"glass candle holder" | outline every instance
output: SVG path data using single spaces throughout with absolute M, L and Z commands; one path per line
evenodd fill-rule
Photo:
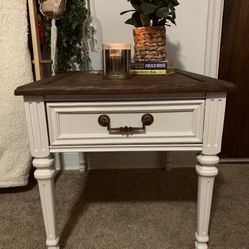
M 131 52 L 131 46 L 130 44 L 120 43 L 112 43 L 108 44 L 103 44 L 103 68 L 104 78 L 115 79 L 122 79 L 129 78 L 131 77 L 129 73 L 130 68 Z

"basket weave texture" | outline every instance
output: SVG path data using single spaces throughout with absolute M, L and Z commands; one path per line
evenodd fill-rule
M 150 27 L 141 27 L 135 28 L 133 29 L 133 33 L 135 45 L 134 47 L 135 51 L 135 61 L 161 61 L 166 60 L 166 31 L 165 26 L 152 26 Z

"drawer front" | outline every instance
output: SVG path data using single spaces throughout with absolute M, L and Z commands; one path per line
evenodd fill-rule
M 49 129 L 50 145 L 73 145 L 124 144 L 142 144 L 179 143 L 202 143 L 204 111 L 204 100 L 182 100 L 123 102 L 47 102 L 47 116 Z M 141 119 L 143 115 L 148 113 L 152 115 L 154 119 L 152 124 L 145 126 L 145 131 L 131 134 L 110 134 L 107 128 L 100 125 L 98 121 L 100 115 L 107 115 L 110 119 L 110 128 L 131 127 L 143 127 Z

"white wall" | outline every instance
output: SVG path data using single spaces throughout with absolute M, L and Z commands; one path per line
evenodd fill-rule
M 176 20 L 177 26 L 173 25 L 167 29 L 168 58 L 173 60 L 178 68 L 193 72 L 215 76 L 218 70 L 217 66 L 219 57 L 219 46 L 223 5 L 223 0 L 179 0 L 180 5 L 176 7 Z M 129 13 L 120 17 L 120 11 L 131 9 L 130 4 L 127 0 L 95 0 L 96 13 L 102 24 L 103 30 L 103 43 L 118 42 L 133 43 L 132 31 L 133 27 L 123 22 L 130 17 Z M 161 167 L 163 155 L 162 153 L 151 152 L 142 154 L 140 153 L 117 153 L 113 154 L 109 153 L 99 153 L 90 154 L 89 158 L 91 168 L 102 168 L 137 167 Z M 179 156 L 179 154 L 171 152 L 167 154 L 166 158 L 167 164 L 171 166 L 172 164 L 189 166 L 193 164 L 195 153 L 190 153 Z M 65 156 L 64 168 L 78 168 L 78 155 Z

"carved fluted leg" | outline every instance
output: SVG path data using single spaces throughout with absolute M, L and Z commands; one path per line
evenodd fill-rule
M 198 189 L 197 212 L 197 231 L 195 235 L 196 239 L 195 248 L 198 249 L 208 249 L 208 244 L 209 238 L 208 233 L 210 217 L 211 207 L 212 201 L 213 189 L 215 177 L 218 173 L 218 169 L 214 166 L 219 162 L 219 156 L 203 155 L 198 155 L 197 157 L 198 165 L 196 165 L 196 170 L 198 174 Z
M 35 158 L 33 161 L 33 165 L 37 168 L 34 175 L 38 182 L 39 189 L 41 201 L 43 216 L 45 227 L 47 238 L 46 242 L 48 249 L 59 249 L 59 244 L 58 246 L 59 238 L 57 235 L 56 228 L 55 215 L 54 192 L 54 179 L 55 171 L 53 165 L 54 159 L 50 157 L 45 158 Z

